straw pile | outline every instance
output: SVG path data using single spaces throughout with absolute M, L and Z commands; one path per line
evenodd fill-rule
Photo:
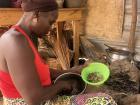
M 86 37 L 82 36 L 80 38 L 81 44 L 80 48 L 82 53 L 85 55 L 83 56 L 85 56 L 91 60 L 94 61 L 96 61 L 104 63 L 108 63 L 109 62 L 107 58 L 106 53 L 98 51 L 96 47 L 96 46 L 93 45 Z
M 59 38 L 56 31 L 56 27 L 53 27 L 49 33 L 48 34 L 48 35 L 43 38 L 42 43 L 40 46 L 42 46 L 39 48 L 45 50 L 46 54 L 46 59 L 47 57 L 46 61 L 48 58 L 56 58 L 56 59 L 60 64 L 63 70 L 68 70 L 70 67 L 70 51 L 68 47 L 68 45 L 66 39 L 67 39 L 69 38 L 65 37 L 66 36 L 62 34 L 64 33 L 59 34 Z

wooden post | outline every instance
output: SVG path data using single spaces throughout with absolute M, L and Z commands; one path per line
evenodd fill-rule
M 81 23 L 77 20 L 78 21 L 73 21 L 73 35 L 74 33 L 73 40 L 73 45 L 75 54 L 74 55 L 74 65 L 78 65 L 79 61 L 78 62 L 79 54 L 79 42 L 80 44 L 79 37 L 79 29 L 80 25 L 78 24 Z
M 58 22 L 56 23 L 57 27 L 57 40 L 60 41 L 61 38 L 63 33 L 63 22 Z M 59 43 L 60 43 L 61 42 L 59 42 Z
M 137 22 L 137 0 L 132 0 L 132 18 L 131 27 L 129 40 L 128 47 L 131 53 L 134 54 L 135 50 L 135 40 L 136 42 L 135 37 L 135 33 Z

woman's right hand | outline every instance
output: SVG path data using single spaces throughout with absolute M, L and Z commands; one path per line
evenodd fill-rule
M 73 80 L 61 80 L 57 81 L 58 86 L 59 84 L 60 90 L 60 94 L 66 95 L 67 94 L 68 95 L 73 94 L 73 90 L 75 93 L 77 90 L 76 91 L 77 87 L 77 81 L 72 79 Z
M 57 81 L 58 86 L 59 85 L 61 91 L 65 90 L 70 91 L 72 90 L 72 86 L 70 81 L 63 80 L 59 80 L 60 81 Z

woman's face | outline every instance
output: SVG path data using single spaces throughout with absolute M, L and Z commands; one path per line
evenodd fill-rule
M 32 28 L 33 31 L 40 36 L 45 35 L 47 33 L 48 33 L 49 30 L 51 26 L 56 20 L 58 16 L 58 12 L 56 9 L 55 11 L 45 12 L 40 12 L 39 11 L 38 16 L 36 21 L 33 21 Z

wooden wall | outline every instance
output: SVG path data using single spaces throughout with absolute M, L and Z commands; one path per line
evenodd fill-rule
M 88 10 L 88 15 L 86 19 L 86 35 L 91 36 L 99 37 L 103 38 L 107 38 L 109 40 L 113 40 L 117 38 L 118 39 L 122 37 L 122 28 L 123 24 L 124 10 L 124 0 L 88 0 L 88 5 L 87 5 L 89 12 Z
M 123 47 L 127 48 L 128 40 L 130 33 L 131 22 L 132 10 L 132 6 L 131 8 L 132 3 L 130 2 L 133 0 L 125 0 L 124 6 L 124 10 L 122 6 L 123 5 L 123 2 L 120 2 L 124 0 L 119 1 L 121 0 L 111 0 L 112 2 L 114 1 L 114 3 L 122 3 L 122 4 L 118 4 L 115 6 L 121 6 L 121 8 L 124 13 L 124 15 L 120 15 L 122 14 L 116 12 L 116 14 L 111 16 L 118 17 L 116 16 L 119 15 L 121 16 L 118 16 L 119 17 L 123 16 L 123 21 L 119 18 L 114 18 L 114 21 L 123 22 L 120 24 L 116 24 L 117 26 L 113 26 L 112 21 L 112 20 L 107 23 L 108 24 L 112 24 L 112 27 L 111 26 L 110 31 L 112 33 L 110 36 L 109 32 L 107 33 L 102 34 L 102 32 L 99 33 L 95 35 L 95 31 L 97 30 L 93 29 L 95 26 L 99 27 L 98 26 L 98 24 L 94 25 L 93 25 L 94 27 L 92 27 L 92 23 L 93 24 L 95 24 L 96 16 L 95 20 L 93 21 L 91 21 L 95 18 L 91 16 L 93 15 L 92 14 L 88 14 L 88 16 L 86 20 L 86 35 L 90 40 L 91 38 L 91 41 L 99 43 L 106 43 L 112 46 L 116 46 L 118 47 L 125 48 Z M 136 51 L 140 57 L 140 0 L 138 0 L 138 15 L 136 34 Z M 93 9 L 89 10 L 91 9 L 88 10 L 92 11 L 88 13 L 90 13 L 95 12 L 93 11 L 97 11 L 95 10 L 100 8 L 93 8 L 94 6 L 92 7 L 92 4 L 90 4 L 91 7 L 88 7 Z M 100 26 L 104 27 L 103 26 L 104 22 L 102 25 L 103 20 L 102 21 L 101 19 Z M 123 32 L 118 34 L 119 31 L 120 33 L 121 28 L 120 27 L 122 23 L 122 31 Z M 89 3 L 93 3 L 95 2 L 91 2 L 95 0 L 93 0 L 89 0 L 88 4 Z M 104 16 L 101 18 L 104 19 L 105 16 L 104 15 L 100 15 L 98 16 Z M 108 31 L 109 31 L 110 30 L 103 30 L 102 28 L 103 32 Z M 110 14 L 111 14 L 110 10 L 108 10 Z M 103 1 L 108 1 L 106 0 L 100 0 Z M 96 2 L 99 0 L 96 0 L 94 1 Z M 112 4 L 107 4 L 107 3 L 105 4 L 110 5 Z M 100 14 L 101 14 L 101 12 L 97 13 Z M 103 6 L 105 5 L 100 4 Z M 117 30 L 115 29 L 118 29 L 118 32 Z M 109 0 L 107 0 L 109 1 L 111 1 Z M 109 16 L 108 14 L 107 16 Z M 115 28 L 113 27 L 117 27 Z M 107 10 L 106 11 L 107 13 Z M 116 36 L 113 36 L 114 35 Z

